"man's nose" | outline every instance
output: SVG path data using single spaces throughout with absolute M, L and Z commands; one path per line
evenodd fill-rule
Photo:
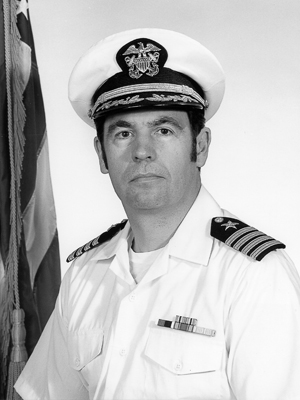
M 142 135 L 137 135 L 134 141 L 132 155 L 133 160 L 136 162 L 147 160 L 148 161 L 153 161 L 156 157 L 156 153 L 155 146 L 153 142 L 153 138 L 152 138 L 147 135 L 140 134 Z

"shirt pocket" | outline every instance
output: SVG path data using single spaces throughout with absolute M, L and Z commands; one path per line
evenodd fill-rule
M 220 398 L 221 388 L 221 368 L 223 356 L 224 343 L 215 337 L 209 337 L 193 333 L 184 332 L 172 329 L 155 327 L 150 329 L 150 332 L 145 351 L 146 358 L 150 359 L 149 374 L 156 382 L 159 394 L 166 398 L 166 394 L 171 393 L 172 398 L 182 399 L 180 398 L 197 399 L 202 398 L 215 400 Z
M 203 336 L 193 333 L 182 332 L 175 330 L 168 330 L 164 328 L 152 328 L 150 333 L 145 352 L 146 356 L 173 373 L 180 375 L 214 371 L 220 368 L 223 350 L 223 343 L 216 340 L 216 338 Z
M 104 334 L 102 329 L 99 329 L 91 331 L 79 331 L 69 332 L 68 337 L 68 357 L 69 365 L 74 369 L 78 371 L 82 370 L 83 368 L 101 354 L 102 350 Z

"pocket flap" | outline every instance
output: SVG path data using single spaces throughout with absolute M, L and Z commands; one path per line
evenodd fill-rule
M 91 331 L 81 331 L 69 332 L 68 337 L 68 351 L 69 363 L 72 368 L 76 370 L 80 370 L 86 365 L 99 355 L 101 354 L 103 342 L 103 330 L 99 329 Z
M 192 333 L 185 332 L 164 328 L 151 328 L 145 351 L 145 355 L 163 367 L 172 372 L 179 375 L 213 371 L 217 370 L 220 367 L 223 353 L 223 343 L 217 340 L 216 337 L 208 337 Z

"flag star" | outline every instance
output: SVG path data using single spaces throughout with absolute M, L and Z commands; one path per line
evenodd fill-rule
M 29 7 L 27 1 L 28 0 L 20 0 L 19 2 L 18 0 L 17 15 L 21 13 L 23 13 L 27 20 L 28 20 L 28 15 L 27 11 Z
M 237 222 L 233 222 L 229 220 L 228 222 L 221 225 L 221 226 L 225 226 L 225 230 L 230 229 L 228 228 L 232 228 L 236 229 L 238 228 L 234 225 L 239 225 L 239 223 Z

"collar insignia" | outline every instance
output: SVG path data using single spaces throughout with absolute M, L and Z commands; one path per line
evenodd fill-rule
M 124 72 L 127 70 L 129 75 L 132 79 L 138 79 L 145 74 L 152 77 L 158 74 L 161 67 L 165 64 L 167 57 L 167 51 L 158 43 L 150 39 L 140 38 L 128 43 L 119 50 L 117 54 L 117 62 Z
M 277 249 L 282 249 L 286 247 L 284 244 L 279 241 L 248 225 L 243 222 L 233 218 L 221 217 L 217 217 L 212 219 L 211 228 L 211 236 L 221 241 L 236 250 L 258 261 L 260 261 L 270 252 Z

